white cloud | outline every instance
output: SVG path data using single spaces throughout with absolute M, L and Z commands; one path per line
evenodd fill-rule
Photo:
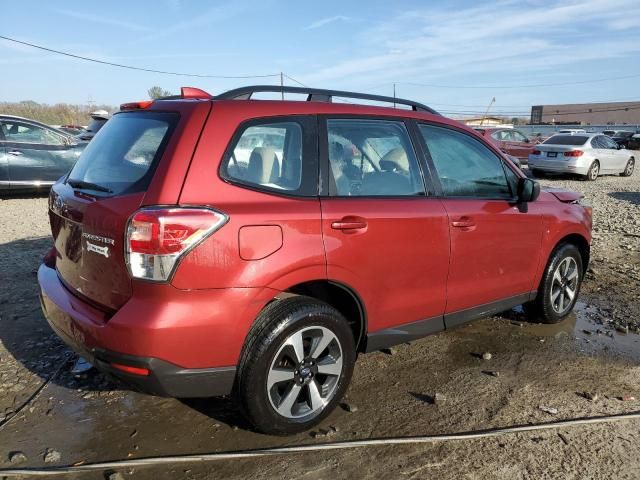
M 550 3 L 524 3 L 507 0 L 461 9 L 448 6 L 437 11 L 432 7 L 404 12 L 383 22 L 364 32 L 349 44 L 349 56 L 342 61 L 299 77 L 304 82 L 315 86 L 337 81 L 357 86 L 366 83 L 381 83 L 385 81 L 419 81 L 426 83 L 468 84 L 469 80 L 457 82 L 457 77 L 477 73 L 504 77 L 500 84 L 510 83 L 514 77 L 541 73 L 556 68 L 568 68 L 578 62 L 592 60 L 594 65 L 593 75 L 607 76 L 601 61 L 606 59 L 619 67 L 614 59 L 640 54 L 640 34 L 637 28 L 640 24 L 640 3 L 635 0 L 612 0 L 605 2 L 597 0 L 561 0 Z M 478 80 L 479 84 L 494 83 Z
M 327 17 L 316 21 L 303 28 L 305 30 L 310 30 L 319 28 L 335 22 L 348 21 L 352 19 L 348 16 L 340 15 L 335 15 L 337 16 Z
M 149 27 L 124 20 L 110 18 L 99 15 L 64 9 L 57 9 L 56 12 L 60 14 L 80 20 L 87 21 L 111 27 L 121 28 L 127 30 L 141 32 L 147 32 L 153 30 Z

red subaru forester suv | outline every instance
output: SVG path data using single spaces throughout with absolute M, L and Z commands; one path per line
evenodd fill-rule
M 357 354 L 420 338 L 523 303 L 547 322 L 557 322 L 573 309 L 589 259 L 591 212 L 576 193 L 561 190 L 541 192 L 538 184 L 524 176 L 498 149 L 471 129 L 413 101 L 346 92 L 290 87 L 257 86 L 241 88 L 213 97 L 198 89 L 183 88 L 181 96 L 123 105 L 91 142 L 71 171 L 53 186 L 48 204 L 54 243 L 38 273 L 43 311 L 54 331 L 98 369 L 113 374 L 141 391 L 177 397 L 208 397 L 233 393 L 257 430 L 274 434 L 300 432 L 328 416 L 347 389 Z M 258 100 L 256 92 L 306 94 L 306 101 Z M 396 108 L 353 104 L 354 99 L 394 103 Z M 333 98 L 351 98 L 350 103 L 331 102 Z

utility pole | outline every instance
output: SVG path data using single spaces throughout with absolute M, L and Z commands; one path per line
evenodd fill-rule
M 284 77 L 283 72 L 280 72 L 280 79 L 281 93 L 281 97 L 283 101 L 284 99 L 284 89 L 283 91 L 284 85 Z
M 481 126 L 483 125 L 484 121 L 488 114 L 491 107 L 495 102 L 496 101 L 495 97 L 493 97 L 487 108 L 487 109 L 484 115 L 481 120 L 480 125 Z

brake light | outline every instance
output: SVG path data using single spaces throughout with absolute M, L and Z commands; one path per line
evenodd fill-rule
M 135 278 L 161 282 L 165 282 L 169 280 L 179 261 L 184 255 L 227 222 L 228 217 L 222 213 L 206 208 L 187 207 L 185 208 L 177 207 L 175 208 L 144 208 L 135 213 L 129 221 L 126 234 L 127 263 L 130 275 Z
M 120 109 L 121 111 L 130 110 L 145 109 L 149 107 L 153 104 L 153 100 L 148 100 L 146 101 L 135 102 L 125 103 L 120 105 Z
M 540 155 L 541 153 L 541 151 L 537 149 L 535 149 L 530 153 L 533 155 Z
M 580 150 L 574 150 L 570 151 L 564 152 L 564 156 L 569 157 L 578 157 L 582 156 L 584 152 Z

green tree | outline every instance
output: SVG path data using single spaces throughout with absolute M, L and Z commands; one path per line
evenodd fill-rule
M 169 96 L 173 94 L 170 91 L 166 90 L 159 86 L 153 86 L 148 90 L 148 94 L 149 98 L 154 99 L 154 100 L 159 98 Z

